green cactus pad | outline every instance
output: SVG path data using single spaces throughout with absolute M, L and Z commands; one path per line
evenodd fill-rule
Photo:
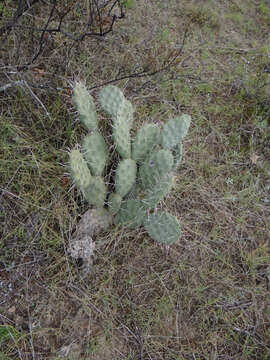
M 92 179 L 90 183 L 84 191 L 84 195 L 87 201 L 92 205 L 98 207 L 98 208 L 103 207 L 106 195 L 107 189 L 105 184 L 102 178 L 100 177 L 92 177 Z
M 113 138 L 116 148 L 117 152 L 122 156 L 120 157 L 127 159 L 131 157 L 131 147 L 130 132 L 130 128 L 129 124 L 126 120 L 126 118 L 121 112 L 114 118 L 113 125 Z
M 137 177 L 135 182 L 132 187 L 128 193 L 125 197 L 125 199 L 134 199 L 141 198 L 142 196 L 142 190 L 140 186 L 137 181 Z
M 177 145 L 186 135 L 190 126 L 191 118 L 188 114 L 184 114 L 180 116 L 181 117 L 174 118 L 168 121 L 164 126 L 161 133 L 161 141 L 162 147 L 167 149 L 171 149 Z
M 136 162 L 141 161 L 148 155 L 157 143 L 158 145 L 160 138 L 160 131 L 159 127 L 153 124 L 147 124 L 143 126 L 138 130 L 132 145 L 132 157 Z
M 170 191 L 172 187 L 173 183 L 173 178 L 169 174 L 163 178 L 151 188 L 147 189 L 144 197 L 142 200 L 143 206 L 144 204 L 145 209 L 152 209 L 156 207 L 166 196 Z
M 108 85 L 101 90 L 99 94 L 99 101 L 103 109 L 108 113 L 113 116 L 117 116 L 117 114 L 121 106 L 126 100 L 121 90 L 117 87 L 113 85 Z
M 174 161 L 172 153 L 168 150 L 162 149 L 155 153 L 140 166 L 139 172 L 141 181 L 144 188 L 148 188 L 153 186 L 157 183 L 172 170 L 173 165 Z
M 116 225 L 123 225 L 132 228 L 136 228 L 141 226 L 146 215 L 146 211 L 143 208 L 142 203 L 138 200 L 129 199 L 124 202 L 122 202 L 122 205 L 119 211 L 115 217 L 114 221 Z
M 92 131 L 96 130 L 98 126 L 97 122 L 97 118 L 95 106 L 92 96 L 89 94 L 86 88 L 82 83 L 78 82 L 75 85 L 74 89 L 73 100 L 78 111 L 81 122 L 86 126 L 88 130 Z
M 118 165 L 116 170 L 115 183 L 115 187 L 116 193 L 117 193 L 123 197 L 130 191 L 136 179 L 136 172 L 137 170 L 135 161 L 131 159 L 125 159 L 120 161 Z
M 84 137 L 83 144 L 84 156 L 90 168 L 92 175 L 98 176 L 102 175 L 105 166 L 108 160 L 108 152 L 106 144 L 104 139 L 102 135 L 97 132 L 88 135 Z
M 133 106 L 131 102 L 125 99 L 120 106 L 118 111 L 117 114 L 119 116 L 120 116 L 125 119 L 125 122 L 128 123 L 130 129 L 131 127 L 133 122 L 134 116 L 133 118 L 134 110 Z
M 163 244 L 169 245 L 177 241 L 181 234 L 181 228 L 179 223 L 176 217 L 166 212 L 159 212 L 157 213 L 152 213 L 146 218 L 144 222 L 144 226 L 149 235 L 156 241 Z
M 83 191 L 84 191 L 84 189 L 88 187 L 92 179 L 92 177 L 86 162 L 83 157 L 79 150 L 75 149 L 70 152 L 70 165 L 72 177 L 76 185 Z
M 108 202 L 108 206 L 109 212 L 113 215 L 115 215 L 120 209 L 122 201 L 122 197 L 118 194 L 116 193 L 112 193 L 109 195 Z

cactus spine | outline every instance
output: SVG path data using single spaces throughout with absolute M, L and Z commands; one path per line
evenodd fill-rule
M 135 228 L 143 225 L 151 237 L 159 243 L 171 244 L 179 238 L 181 231 L 178 221 L 175 217 L 164 211 L 151 213 L 154 208 L 164 199 L 171 189 L 173 172 L 181 162 L 182 156 L 182 139 L 186 136 L 190 123 L 190 116 L 185 114 L 170 120 L 161 129 L 155 124 L 146 124 L 142 126 L 132 140 L 130 133 L 133 121 L 134 110 L 132 105 L 124 96 L 121 90 L 115 86 L 110 85 L 102 89 L 99 94 L 99 101 L 102 108 L 111 118 L 111 133 L 104 137 L 98 123 L 93 99 L 88 93 L 85 86 L 77 82 L 74 89 L 74 103 L 79 113 L 80 119 L 89 131 L 83 140 L 82 152 L 76 149 L 70 152 L 70 163 L 71 173 L 75 183 L 81 190 L 86 199 L 91 205 L 100 210 L 100 214 L 104 214 L 104 219 L 113 216 L 115 224 Z M 106 181 L 111 181 L 111 169 L 115 169 L 114 186 L 107 187 Z M 119 161 L 117 167 L 114 161 Z M 110 153 L 108 148 L 113 149 Z M 112 138 L 114 144 L 110 143 Z

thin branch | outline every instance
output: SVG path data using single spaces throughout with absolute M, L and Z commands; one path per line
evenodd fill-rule
M 31 88 L 25 80 L 18 80 L 20 81 L 15 81 L 7 84 L 3 86 L 0 88 L 0 92 L 6 91 L 9 88 L 16 86 L 24 87 L 25 86 L 29 91 L 32 96 L 40 105 L 44 110 L 47 116 L 50 118 L 50 115 L 46 108 L 39 98 L 35 95 Z
M 34 93 L 26 81 L 24 81 L 24 83 L 27 88 L 36 101 L 39 103 L 44 110 L 47 116 L 51 119 L 51 117 L 49 113 L 44 105 L 41 101 Z
M 102 83 L 98 85 L 92 87 L 88 89 L 91 90 L 111 84 L 125 79 L 135 78 L 139 78 L 149 76 L 153 76 L 159 73 L 163 72 L 167 70 L 172 66 L 176 66 L 180 63 L 180 59 L 178 62 L 177 60 L 178 58 L 182 53 L 188 34 L 189 25 L 188 25 L 185 30 L 181 46 L 180 47 L 173 59 L 169 61 L 166 65 L 154 71 L 145 71 L 145 70 L 138 72 L 122 76 Z
M 27 65 L 34 63 L 34 62 L 41 53 L 43 48 L 44 38 L 44 36 L 48 27 L 52 17 L 55 9 L 56 7 L 56 0 L 53 0 L 54 2 L 45 26 L 42 32 L 39 42 L 40 44 L 39 49 L 32 59 Z
M 54 0 L 49 3 L 41 0 L 19 0 L 17 8 L 12 20 L 0 28 L 0 38 L 2 34 L 4 37 L 1 43 L 2 48 L 12 29 L 25 29 L 33 32 L 41 32 L 39 39 L 38 49 L 30 61 L 20 66 L 20 70 L 23 70 L 35 62 L 40 55 L 44 51 L 45 43 L 45 35 L 48 33 L 54 34 L 59 33 L 67 38 L 77 42 L 83 41 L 87 37 L 96 37 L 100 39 L 112 31 L 114 25 L 117 20 L 124 18 L 123 7 L 119 1 L 109 0 L 101 5 L 100 5 L 98 0 L 91 0 L 89 6 L 88 19 L 84 25 L 84 29 L 82 32 L 78 31 L 70 32 L 63 29 L 64 25 L 64 21 L 68 22 L 67 16 L 75 9 L 76 4 L 80 3 L 79 0 L 74 1 L 67 6 L 63 6 L 61 2 Z M 24 13 L 26 10 L 30 10 L 33 6 L 40 2 L 46 5 L 51 5 L 50 11 L 45 24 L 42 28 L 32 26 L 22 25 L 18 23 L 19 19 Z M 120 15 L 111 14 L 112 10 L 115 6 L 118 6 L 120 10 Z M 57 22 L 57 24 L 52 27 L 53 22 Z M 97 31 L 96 27 L 100 28 Z
M 24 84 L 24 80 L 20 80 L 18 81 L 14 81 L 5 85 L 4 84 L 1 88 L 0 86 L 0 92 L 4 92 L 5 91 L 9 88 L 16 86 L 20 86 Z
M 20 17 L 21 17 L 26 10 L 31 8 L 32 7 L 37 3 L 41 1 L 40 0 L 36 0 L 28 1 L 23 5 L 23 0 L 20 0 L 16 11 L 14 15 L 12 20 L 0 28 L 0 36 L 7 32 L 6 36 L 7 35 L 8 35 L 11 30 Z

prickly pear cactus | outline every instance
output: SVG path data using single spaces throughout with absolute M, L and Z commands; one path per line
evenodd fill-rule
M 74 89 L 74 103 L 78 111 L 80 119 L 89 132 L 83 140 L 81 151 L 77 149 L 70 151 L 70 164 L 71 174 L 75 184 L 81 191 L 85 198 L 95 209 L 99 209 L 99 229 L 102 229 L 102 216 L 104 216 L 104 229 L 108 227 L 108 216 L 113 219 L 114 224 L 135 228 L 143 225 L 151 237 L 157 242 L 169 245 L 177 241 L 181 233 L 181 229 L 176 217 L 166 212 L 151 211 L 167 196 L 172 186 L 173 173 L 181 162 L 182 158 L 182 141 L 188 131 L 191 119 L 189 115 L 184 114 L 178 117 L 170 119 L 161 129 L 156 124 L 147 123 L 140 128 L 132 139 L 131 132 L 134 110 L 133 106 L 125 97 L 121 90 L 115 86 L 110 85 L 102 89 L 99 94 L 99 102 L 102 108 L 111 118 L 110 124 L 111 128 L 110 133 L 106 133 L 104 124 L 99 124 L 95 106 L 93 99 L 88 93 L 86 87 L 81 83 L 76 83 Z M 71 245 L 73 258 L 75 247 Z
M 169 245 L 177 241 L 181 234 L 181 230 L 180 226 L 176 217 L 166 212 L 160 212 L 158 213 L 153 213 L 149 215 L 144 222 L 144 226 L 150 235 L 153 239 L 160 243 L 165 243 L 163 244 Z

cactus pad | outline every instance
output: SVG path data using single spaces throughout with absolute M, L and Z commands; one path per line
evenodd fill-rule
M 82 191 L 89 186 L 92 177 L 86 162 L 83 157 L 79 150 L 75 149 L 70 152 L 70 165 L 72 176 L 73 179 L 76 184 Z
M 120 112 L 119 112 L 113 122 L 113 138 L 116 148 L 117 152 L 121 155 L 122 158 L 126 158 L 126 159 L 131 157 L 131 148 L 130 131 L 130 127 L 128 122 L 125 116 Z
M 120 209 L 122 201 L 122 197 L 118 194 L 116 193 L 112 193 L 109 195 L 108 202 L 108 209 L 110 213 L 110 214 L 115 215 Z
M 121 90 L 115 86 L 113 85 L 108 85 L 101 90 L 99 94 L 99 101 L 103 109 L 112 116 L 117 116 L 117 114 L 120 108 L 125 101 L 126 101 L 124 96 Z
M 83 143 L 84 156 L 90 168 L 92 175 L 98 176 L 102 175 L 105 166 L 108 160 L 108 152 L 106 144 L 104 139 L 102 135 L 97 132 L 93 133 L 85 136 Z
M 122 205 L 119 211 L 115 217 L 114 221 L 116 225 L 123 225 L 132 228 L 136 228 L 141 226 L 146 215 L 146 213 L 140 200 L 130 199 L 123 202 L 122 201 Z
M 188 115 L 184 114 L 179 117 L 175 118 L 174 118 L 168 121 L 164 126 L 161 135 L 161 143 L 163 148 L 167 149 L 171 149 L 177 145 L 186 135 L 188 131 L 190 125 L 191 117 Z
M 166 212 L 160 212 L 158 213 L 153 213 L 148 216 L 144 222 L 144 226 L 149 235 L 156 241 L 163 244 L 169 245 L 177 241 L 181 234 L 181 228 L 178 221 L 176 217 Z
M 135 161 L 131 159 L 125 159 L 120 161 L 118 166 L 116 170 L 115 182 L 115 186 L 116 192 L 117 193 L 123 197 L 130 191 L 136 179 L 136 172 L 137 170 Z
M 166 196 L 170 191 L 172 187 L 173 183 L 173 178 L 169 174 L 163 178 L 152 187 L 148 189 L 147 190 L 145 195 L 142 201 L 146 209 L 152 209 L 156 207 Z
M 80 120 L 81 120 L 83 124 L 87 127 L 87 129 L 91 131 L 95 131 L 96 130 L 98 126 L 97 121 L 97 117 L 95 107 L 92 96 L 89 94 L 85 86 L 81 83 L 76 83 L 74 89 L 74 91 L 73 100 L 79 113 Z
M 138 130 L 132 145 L 132 158 L 136 161 L 142 161 L 153 149 L 155 145 L 159 143 L 160 137 L 160 128 L 153 124 L 147 124 L 143 126 Z
M 128 123 L 129 127 L 130 129 L 131 127 L 133 122 L 134 116 L 133 118 L 134 110 L 133 106 L 131 102 L 125 99 L 120 106 L 118 111 L 117 114 L 117 115 L 125 118 L 125 122 Z
M 150 158 L 142 164 L 139 170 L 140 174 L 140 179 L 144 188 L 148 188 L 153 186 L 157 183 L 166 175 L 172 170 L 173 165 L 174 161 L 172 153 L 168 150 L 162 149 L 150 156 Z
M 102 178 L 100 177 L 92 177 L 90 184 L 88 185 L 86 189 L 84 189 L 84 195 L 87 201 L 92 205 L 97 207 L 98 208 L 102 208 L 104 205 L 104 203 L 107 191 L 105 184 Z

